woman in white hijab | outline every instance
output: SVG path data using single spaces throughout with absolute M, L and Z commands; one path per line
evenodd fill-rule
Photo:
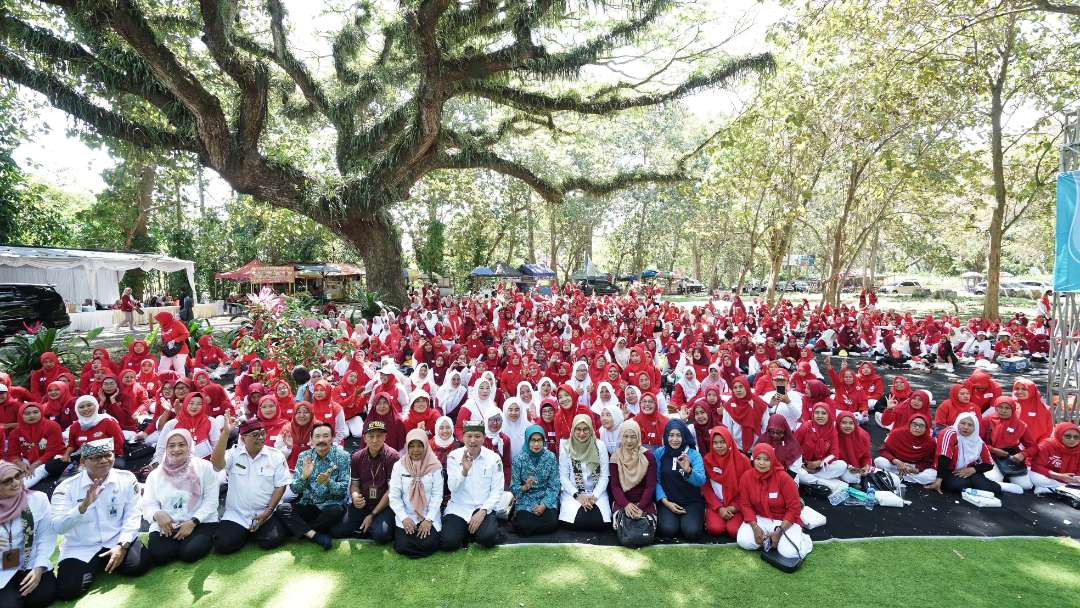
M 599 415 L 604 407 L 610 406 L 618 409 L 620 408 L 619 401 L 612 386 L 609 382 L 602 382 L 598 385 L 597 392 L 597 397 L 591 406 L 591 410 L 598 415 Z
M 557 388 L 553 380 L 545 376 L 539 380 L 537 387 L 537 395 L 534 400 L 538 403 L 542 403 L 544 399 L 552 398 L 556 398 L 556 390 Z
M 621 408 L 616 404 L 603 404 L 600 413 L 600 422 L 599 437 L 600 441 L 607 449 L 609 456 L 619 447 L 620 441 L 620 434 L 619 430 L 624 418 Z
M 588 372 L 588 363 L 584 361 L 579 361 L 573 365 L 573 371 L 570 378 L 567 382 L 577 393 L 579 397 L 578 402 L 584 405 L 589 405 L 589 398 L 592 388 L 592 382 Z
M 641 392 L 635 385 L 627 385 L 624 390 L 624 397 L 623 406 L 629 415 L 623 417 L 626 418 L 633 417 L 640 413 L 640 402 Z
M 985 477 L 985 473 L 995 466 L 991 453 L 979 434 L 979 419 L 973 412 L 964 412 L 958 416 L 953 425 L 945 429 L 938 437 L 938 479 L 927 487 L 933 489 L 959 493 L 968 488 L 992 492 L 996 496 L 1000 496 L 1003 491 L 1022 494 L 1023 490 L 1019 485 L 1007 482 L 996 482 Z
M 517 384 L 515 397 L 520 403 L 523 409 L 522 415 L 528 420 L 536 419 L 539 415 L 539 410 L 540 400 L 536 391 L 534 391 L 530 381 L 523 380 Z M 513 451 L 516 455 L 517 450 Z
M 530 424 L 527 413 L 527 408 L 518 397 L 511 397 L 505 401 L 502 408 L 503 420 L 502 432 L 510 439 L 511 455 L 521 452 L 525 439 L 525 430 Z
M 631 350 L 627 345 L 627 341 L 625 337 L 620 336 L 612 349 L 615 361 L 619 366 L 620 368 L 625 369 L 628 364 Z
M 463 403 L 468 391 L 462 380 L 460 371 L 456 370 L 450 370 L 445 376 L 443 384 L 438 390 L 436 394 L 436 400 L 438 408 L 446 415 L 454 418 L 456 410 Z

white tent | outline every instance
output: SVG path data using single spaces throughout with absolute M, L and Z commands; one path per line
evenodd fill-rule
M 0 246 L 0 283 L 29 283 L 54 285 L 59 294 L 70 304 L 79 305 L 88 297 L 105 304 L 111 304 L 119 299 L 119 283 L 125 271 L 134 269 L 153 270 L 168 272 L 185 271 L 192 295 L 195 302 L 194 262 L 156 254 L 132 253 L 38 247 Z

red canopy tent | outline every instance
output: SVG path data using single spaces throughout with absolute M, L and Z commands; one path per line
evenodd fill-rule
M 252 276 L 252 271 L 257 268 L 265 265 L 256 259 L 255 259 L 232 271 L 214 273 L 214 278 L 218 280 L 250 281 Z

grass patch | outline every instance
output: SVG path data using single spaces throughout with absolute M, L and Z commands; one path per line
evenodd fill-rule
M 1074 604 L 1080 583 L 1080 542 L 1054 539 L 933 539 L 894 539 L 868 542 L 819 544 L 798 573 L 787 575 L 768 567 L 756 554 L 730 545 L 707 547 L 654 547 L 638 551 L 610 547 L 558 545 L 467 550 L 414 561 L 398 557 L 391 549 L 367 543 L 339 542 L 327 553 L 308 543 L 294 543 L 271 553 L 250 548 L 231 556 L 212 555 L 196 564 L 159 568 L 136 580 L 106 575 L 82 601 L 57 606 L 85 608 L 154 607 L 256 607 L 323 608 L 342 606 L 504 607 L 623 606 L 628 599 L 636 606 L 693 607 L 724 605 L 783 606 L 911 606 L 915 597 L 920 608 L 939 606 L 993 606 L 1057 607 Z

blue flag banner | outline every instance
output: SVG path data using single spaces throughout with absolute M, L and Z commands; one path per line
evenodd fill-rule
M 1062 173 L 1058 174 L 1056 196 L 1056 253 L 1054 271 L 1054 291 L 1059 292 L 1080 292 L 1080 215 L 1077 208 L 1080 197 L 1080 171 Z

